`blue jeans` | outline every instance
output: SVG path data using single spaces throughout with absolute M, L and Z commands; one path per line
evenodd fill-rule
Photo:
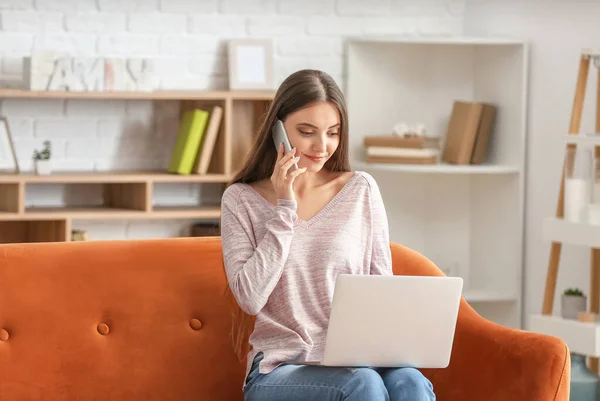
M 435 401 L 436 397 L 431 383 L 419 370 L 412 368 L 356 368 L 330 367 L 284 364 L 278 367 L 268 374 L 260 374 L 258 370 L 263 354 L 259 353 L 254 360 L 250 371 L 246 379 L 244 391 L 246 401 L 273 401 L 277 400 L 294 401 L 331 401 L 336 400 L 343 401 Z

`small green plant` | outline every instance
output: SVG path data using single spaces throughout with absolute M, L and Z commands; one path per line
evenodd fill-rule
M 582 291 L 580 289 L 576 288 L 569 288 L 564 291 L 564 295 L 575 296 L 582 296 L 584 295 Z
M 33 159 L 36 160 L 49 160 L 51 157 L 51 145 L 50 141 L 47 140 L 43 142 L 44 146 L 44 147 L 41 151 L 35 150 L 34 149 L 33 155 Z

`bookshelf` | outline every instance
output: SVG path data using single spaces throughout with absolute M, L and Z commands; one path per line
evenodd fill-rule
M 464 278 L 464 297 L 483 317 L 510 327 L 523 328 L 522 301 L 525 161 L 526 153 L 527 44 L 513 39 L 445 38 L 407 38 L 367 37 L 348 40 L 346 52 L 346 93 L 350 118 L 350 147 L 352 168 L 366 171 L 373 175 L 380 187 L 388 215 L 391 240 L 403 244 L 424 254 L 449 275 L 457 275 Z M 367 136 L 391 134 L 393 126 L 400 122 L 425 125 L 427 135 L 440 137 L 443 150 L 446 131 L 454 100 L 491 103 L 497 106 L 495 126 L 483 164 L 457 165 L 443 163 L 418 165 L 367 163 L 363 140 Z
M 154 189 L 157 185 L 165 186 L 184 183 L 215 187 L 222 190 L 233 174 L 241 165 L 251 145 L 262 115 L 274 96 L 274 92 L 241 91 L 166 91 L 144 92 L 59 92 L 31 91 L 15 89 L 0 89 L 0 100 L 16 98 L 23 99 L 75 99 L 83 101 L 96 99 L 113 100 L 157 100 L 178 102 L 180 113 L 195 107 L 209 110 L 214 104 L 223 107 L 223 117 L 207 174 L 176 175 L 168 173 L 166 164 L 162 171 L 58 172 L 45 176 L 30 173 L 12 174 L 8 173 L 0 174 L 0 243 L 15 242 L 43 242 L 70 241 L 72 222 L 76 220 L 192 219 L 199 220 L 214 220 L 220 217 L 220 204 L 177 205 L 161 206 L 155 204 Z M 72 191 L 86 191 L 93 187 L 102 195 L 100 204 L 81 205 L 77 204 L 60 207 L 27 207 L 27 193 L 30 188 L 58 183 Z

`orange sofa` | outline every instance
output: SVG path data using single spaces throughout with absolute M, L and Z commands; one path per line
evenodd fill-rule
M 219 237 L 171 239 L 14 244 L 0 244 L 0 400 L 13 401 L 35 400 L 94 401 L 175 400 L 179 401 L 220 400 L 242 400 L 244 365 L 237 359 L 231 344 L 231 305 L 223 296 L 226 285 Z M 484 320 L 462 299 L 450 366 L 445 369 L 423 371 L 433 382 L 439 401 L 568 400 L 570 369 L 569 351 L 561 339 L 502 327 Z M 397 244 L 392 244 L 394 273 L 412 275 L 442 275 L 441 271 L 421 255 Z

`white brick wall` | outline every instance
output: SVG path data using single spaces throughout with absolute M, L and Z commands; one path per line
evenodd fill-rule
M 231 38 L 257 37 L 274 39 L 277 82 L 297 69 L 310 67 L 326 70 L 343 86 L 343 37 L 379 34 L 452 35 L 462 33 L 464 0 L 254 0 L 0 0 L 0 83 L 9 86 L 19 86 L 22 58 L 35 50 L 49 50 L 89 56 L 141 56 L 155 59 L 160 89 L 203 89 L 228 87 L 226 41 Z M 21 167 L 25 170 L 32 169 L 31 154 L 46 138 L 53 141 L 55 170 L 165 169 L 177 128 L 173 121 L 178 115 L 171 102 L 161 102 L 157 108 L 152 102 L 31 100 L 8 100 L 1 103 L 1 112 L 11 119 Z M 88 228 L 92 239 L 178 235 L 190 222 L 74 222 L 74 228 Z M 156 188 L 156 198 L 162 204 L 193 204 L 204 198 L 196 186 L 162 186 Z M 57 186 L 53 188 L 34 188 L 27 192 L 28 205 L 58 205 L 73 201 L 73 196 L 64 195 L 71 189 Z M 88 203 L 97 202 L 98 186 L 90 186 Z

